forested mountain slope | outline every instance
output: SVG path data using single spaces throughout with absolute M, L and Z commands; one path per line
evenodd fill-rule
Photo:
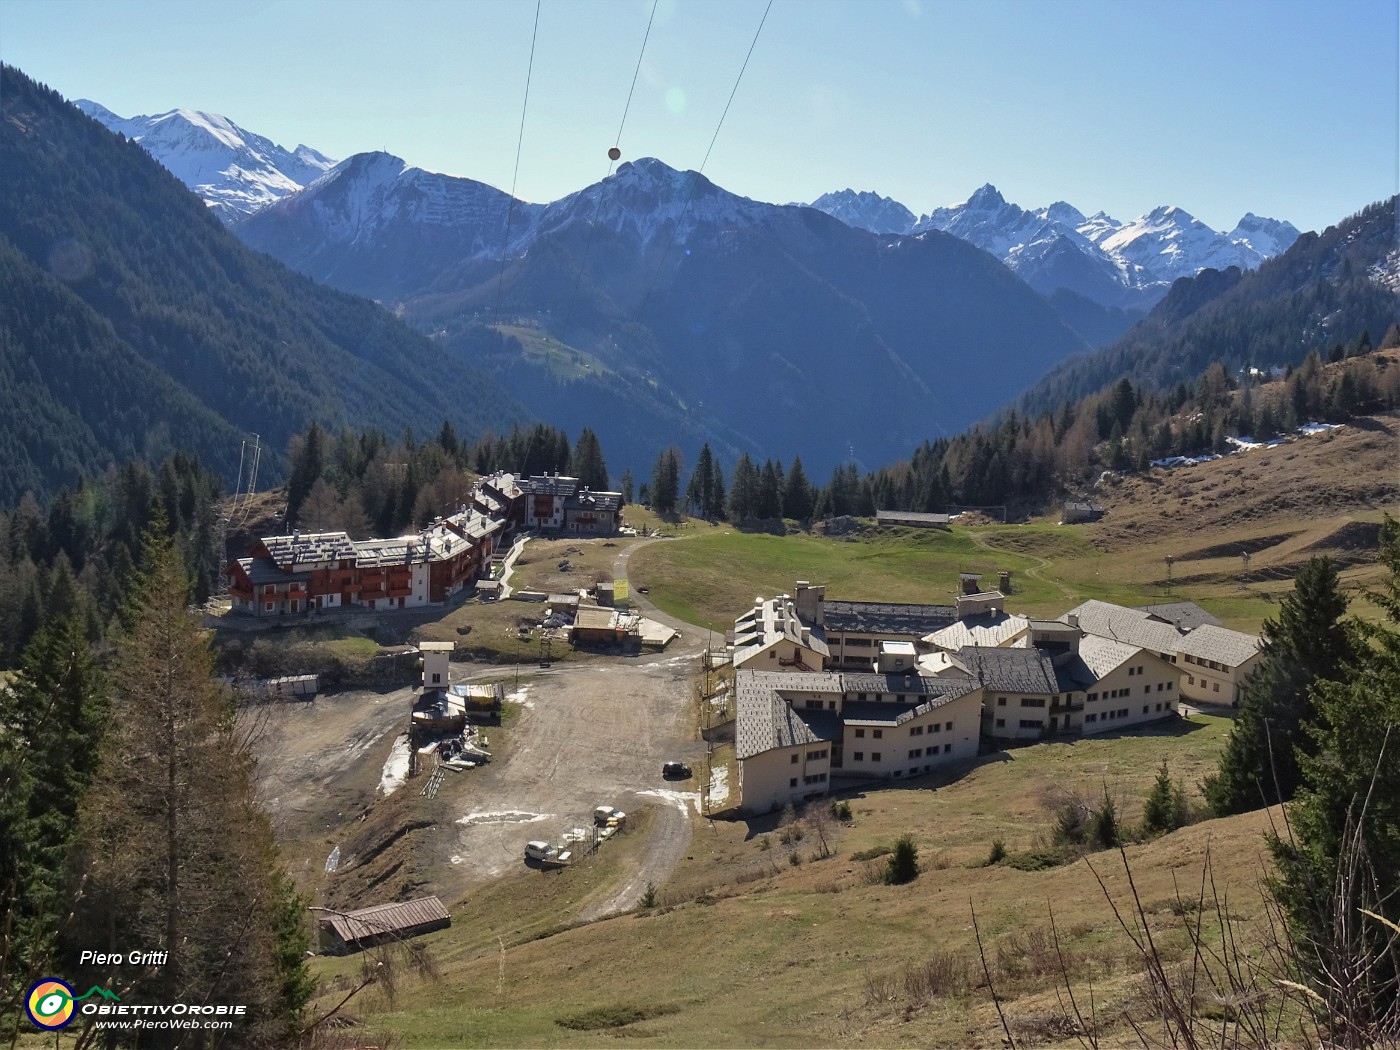
M 1249 272 L 1205 270 L 1194 278 L 1179 279 L 1150 315 L 1110 347 L 1064 361 L 1022 398 L 1021 407 L 1032 412 L 1050 409 L 1126 377 L 1150 389 L 1165 390 L 1180 382 L 1190 382 L 1214 361 L 1230 370 L 1296 366 L 1314 349 L 1324 353 L 1368 330 L 1376 344 L 1397 318 L 1397 290 L 1400 286 L 1400 252 L 1396 240 L 1396 198 L 1374 204 L 1320 234 L 1304 233 L 1287 251 Z
M 5 178 L 0 210 L 0 503 L 12 504 L 25 489 L 49 490 L 81 471 L 92 474 L 135 455 L 157 460 L 176 448 L 194 452 L 233 483 L 243 437 L 259 433 L 266 448 L 263 481 L 276 480 L 287 440 L 312 421 L 434 430 L 446 418 L 467 436 L 524 414 L 491 380 L 459 364 L 446 368 L 437 349 L 376 305 L 318 285 L 240 244 L 192 193 L 137 145 L 118 137 L 15 69 L 0 67 L 0 166 Z

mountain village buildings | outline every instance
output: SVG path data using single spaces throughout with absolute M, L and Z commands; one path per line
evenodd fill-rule
M 414 534 L 390 539 L 353 540 L 344 532 L 304 533 L 265 537 L 254 544 L 249 556 L 230 563 L 226 569 L 233 610 L 259 617 L 299 616 L 322 610 L 356 607 L 374 611 L 405 609 L 440 604 L 489 575 L 492 555 L 505 537 L 518 528 L 569 535 L 611 535 L 617 531 L 622 495 L 612 492 L 591 492 L 575 479 L 552 475 L 520 479 L 504 472 L 480 479 L 467 504 Z
M 1053 621 L 1004 613 L 1002 591 L 983 591 L 977 574 L 964 574 L 954 606 L 826 600 L 824 588 L 799 580 L 794 593 L 761 600 L 735 621 L 733 649 L 736 704 L 735 740 L 740 809 L 759 812 L 825 795 L 835 780 L 908 779 L 978 754 L 981 746 L 1119 731 L 1177 716 L 1181 698 L 1233 704 L 1241 681 L 1258 661 L 1258 638 L 1225 628 L 1192 602 L 1130 608 L 1088 601 Z

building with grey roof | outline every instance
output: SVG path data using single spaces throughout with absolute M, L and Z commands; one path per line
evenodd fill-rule
M 750 812 L 761 812 L 827 794 L 833 780 L 901 779 L 923 775 L 948 762 L 976 756 L 979 741 L 981 690 L 969 679 L 931 679 L 914 674 L 736 671 L 736 749 L 739 807 Z
M 1187 699 L 1208 703 L 1238 705 L 1241 684 L 1257 664 L 1260 656 L 1260 642 L 1258 637 L 1218 626 L 1206 624 L 1194 629 L 1182 638 L 1178 648 L 1179 666 L 1184 676 L 1181 689 Z
M 1194 602 L 1186 601 L 1177 601 L 1136 606 L 1131 608 L 1169 623 L 1184 631 L 1189 631 L 1204 625 L 1223 626 L 1218 619 Z

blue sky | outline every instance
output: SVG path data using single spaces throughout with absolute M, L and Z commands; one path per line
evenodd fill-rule
M 1247 209 L 1317 230 L 1400 188 L 1400 7 L 1395 0 L 1166 0 L 775 0 L 705 172 L 723 187 L 759 199 L 787 203 L 848 186 L 892 196 L 919 213 L 964 199 L 985 181 L 1028 208 L 1061 199 L 1126 220 L 1160 204 L 1177 204 L 1218 229 L 1229 229 Z M 244 0 L 238 4 L 185 0 L 0 0 L 0 57 L 71 98 L 88 97 L 125 116 L 185 107 L 216 111 L 289 147 L 302 141 L 335 157 L 381 148 L 422 166 L 510 188 L 535 8 L 534 0 Z M 604 176 L 653 0 L 542 0 L 517 190 L 527 200 L 550 201 Z M 767 0 L 660 0 L 621 144 L 624 158 L 654 155 L 679 168 L 699 167 Z

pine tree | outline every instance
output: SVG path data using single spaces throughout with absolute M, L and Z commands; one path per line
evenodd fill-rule
M 247 1004 L 251 1016 L 239 1032 L 240 1046 L 286 1046 L 310 991 L 301 956 L 308 942 L 302 925 L 285 921 L 292 909 L 301 910 L 278 864 L 270 824 L 253 800 L 251 751 L 235 730 L 227 695 L 212 681 L 212 650 L 185 606 L 190 584 L 172 544 L 154 533 L 148 535 L 132 625 L 121 642 L 112 672 L 113 717 L 106 746 L 80 814 L 80 873 L 85 879 L 82 899 L 68 937 L 71 945 L 117 951 L 132 943 L 170 952 L 166 965 L 135 980 L 146 1001 Z M 81 981 L 106 979 L 96 971 L 76 973 Z M 175 1035 L 151 1046 L 175 1045 Z
M 813 494 L 811 485 L 806 476 L 800 457 L 794 457 L 793 463 L 787 474 L 782 503 L 782 516 L 802 522 L 810 520 L 812 513 Z
M 599 441 L 595 433 L 590 428 L 584 428 L 580 433 L 571 456 L 572 470 L 582 486 L 594 491 L 610 491 L 608 472 Z
M 676 447 L 671 446 L 660 454 L 653 470 L 650 492 L 652 509 L 661 515 L 672 515 L 676 510 L 680 496 L 679 488 L 680 456 Z
M 0 691 L 0 927 L 6 930 L 7 951 L 0 952 L 0 1001 L 10 1002 L 26 978 L 50 968 L 61 921 L 71 902 L 65 894 L 66 863 L 76 826 L 79 802 L 92 776 L 104 727 L 105 711 L 101 677 L 91 657 L 83 622 L 75 616 L 42 628 L 25 649 L 17 676 L 9 688 Z
M 1314 746 L 1304 727 L 1315 715 L 1311 693 L 1317 681 L 1338 679 L 1355 653 L 1354 639 L 1343 619 L 1347 602 L 1339 591 L 1336 570 L 1327 558 L 1313 558 L 1298 572 L 1293 592 L 1282 601 L 1278 619 L 1265 621 L 1262 632 L 1262 652 L 1256 667 L 1242 685 L 1238 712 L 1217 772 L 1203 783 L 1207 800 L 1217 816 L 1243 812 L 1292 798 L 1300 780 L 1297 752 L 1310 753 Z
M 1184 792 L 1179 785 L 1174 784 L 1170 775 L 1166 759 L 1164 758 L 1152 788 L 1144 801 L 1142 824 L 1143 836 L 1152 837 L 1183 827 L 1187 822 L 1186 802 Z
M 1303 973 L 1334 1009 L 1347 1009 L 1350 1019 L 1364 1023 L 1366 1011 L 1379 1015 L 1394 1010 L 1398 970 L 1393 940 L 1382 922 L 1359 913 L 1364 908 L 1394 923 L 1400 922 L 1400 628 L 1400 525 L 1387 515 L 1381 530 L 1381 558 L 1391 574 L 1383 590 L 1369 595 L 1383 611 L 1390 626 L 1355 623 L 1366 644 L 1357 646 L 1352 663 L 1340 680 L 1319 680 L 1312 693 L 1317 715 L 1310 732 L 1308 752 L 1300 760 L 1300 787 L 1289 809 L 1289 835 L 1269 837 L 1277 871 L 1269 887 L 1286 914 Z M 1350 979 L 1346 1003 L 1338 1003 L 1336 976 Z
M 759 472 L 747 453 L 743 453 L 733 470 L 728 498 L 728 517 L 732 522 L 741 523 L 753 520 L 758 513 L 759 495 Z
M 293 440 L 290 453 L 291 469 L 288 479 L 288 501 L 287 514 L 290 521 L 295 522 L 301 506 L 315 482 L 321 475 L 325 466 L 325 441 L 323 432 L 318 424 L 313 422 L 304 436 Z
M 722 513 L 723 486 L 719 476 L 719 469 L 707 442 L 698 454 L 696 466 L 687 485 L 685 500 L 692 512 L 712 521 Z
M 634 502 L 634 480 L 630 467 L 623 471 L 620 486 L 623 504 L 629 504 Z

